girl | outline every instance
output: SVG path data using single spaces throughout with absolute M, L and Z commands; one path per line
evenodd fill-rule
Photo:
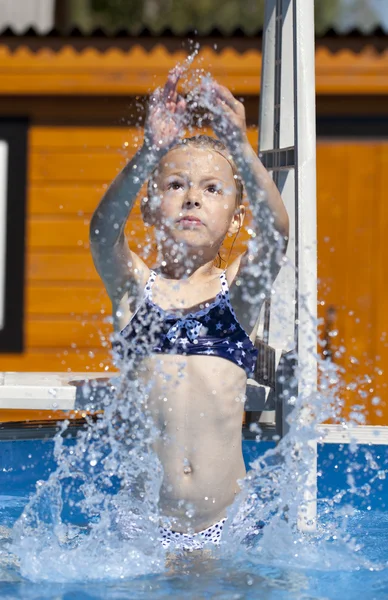
M 147 405 L 159 433 L 154 446 L 165 472 L 160 494 L 160 511 L 170 519 L 171 529 L 161 529 L 162 544 L 167 547 L 172 542 L 186 548 L 201 548 L 205 544 L 219 542 L 226 511 L 239 491 L 238 481 L 245 476 L 241 439 L 241 432 L 247 376 L 252 375 L 257 355 L 255 343 L 260 305 L 269 292 L 281 264 L 288 234 L 288 216 L 276 187 L 247 140 L 244 107 L 227 89 L 211 80 L 203 80 L 200 92 L 202 101 L 211 115 L 213 129 L 219 140 L 205 136 L 183 139 L 186 101 L 176 93 L 180 71 L 171 72 L 163 90 L 157 90 L 151 100 L 146 120 L 143 146 L 112 183 L 93 215 L 90 231 L 91 248 L 96 267 L 112 300 L 115 328 L 123 342 L 138 358 L 131 374 L 149 387 Z M 160 263 L 152 271 L 139 256 L 129 248 L 124 229 L 139 190 L 148 178 L 148 197 L 142 201 L 143 220 L 155 227 Z M 254 222 L 260 233 L 260 250 L 241 255 L 223 270 L 214 265 L 225 236 L 238 234 L 244 220 L 243 183 L 249 200 Z M 244 301 L 247 291 L 258 300 L 254 304 Z

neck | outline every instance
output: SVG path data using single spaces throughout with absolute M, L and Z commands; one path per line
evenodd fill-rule
M 164 255 L 160 263 L 159 271 L 164 276 L 170 279 L 174 279 L 179 280 L 192 278 L 193 275 L 201 277 L 205 277 L 211 275 L 215 269 L 214 261 L 215 257 L 208 260 L 203 256 L 194 255 L 192 256 L 176 256 L 173 258 Z

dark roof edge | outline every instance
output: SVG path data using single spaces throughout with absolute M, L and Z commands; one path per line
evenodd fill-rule
M 117 29 L 113 31 L 99 27 L 89 31 L 84 31 L 77 27 L 66 29 L 53 28 L 47 32 L 43 33 L 32 27 L 28 28 L 22 33 L 14 31 L 10 26 L 0 30 L 0 38 L 38 38 L 42 39 L 53 38 L 101 38 L 110 39 L 134 37 L 139 38 L 162 38 L 160 39 L 175 37 L 198 39 L 207 38 L 253 38 L 262 36 L 262 30 L 257 30 L 256 32 L 248 33 L 241 28 L 237 28 L 230 32 L 226 33 L 217 28 L 213 29 L 208 32 L 199 34 L 197 31 L 176 32 L 169 28 L 164 29 L 158 33 L 147 28 L 143 28 L 138 30 Z M 324 32 L 315 34 L 317 38 L 329 37 L 332 38 L 348 38 L 387 37 L 387 32 L 380 26 L 368 32 L 362 31 L 359 29 L 353 29 L 346 31 L 339 31 L 333 28 L 328 29 Z

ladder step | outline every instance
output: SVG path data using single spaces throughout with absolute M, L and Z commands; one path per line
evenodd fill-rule
M 295 168 L 295 147 L 288 147 L 288 148 L 268 150 L 259 152 L 259 157 L 264 166 L 269 170 L 274 171 L 284 170 L 292 168 Z

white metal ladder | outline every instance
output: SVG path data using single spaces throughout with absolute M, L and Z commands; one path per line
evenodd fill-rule
M 301 393 L 307 398 L 317 390 L 317 367 L 316 363 L 317 339 L 316 325 L 317 303 L 316 210 L 316 153 L 315 98 L 314 8 L 313 0 L 266 0 L 263 44 L 259 126 L 259 147 L 262 161 L 271 172 L 286 205 L 290 219 L 290 237 L 287 251 L 288 263 L 280 272 L 274 286 L 274 294 L 265 308 L 263 341 L 275 349 L 277 357 L 274 395 L 277 433 L 282 437 L 289 429 L 287 418 L 293 406 L 293 399 Z M 316 523 L 316 472 L 317 444 L 311 441 L 313 453 L 304 498 L 304 505 L 299 512 L 299 527 L 303 530 L 313 530 Z M 310 419 L 307 410 L 301 417 Z M 298 378 L 293 377 L 297 367 Z
M 259 125 L 259 145 L 261 161 L 271 171 L 285 203 L 290 217 L 290 237 L 287 250 L 288 264 L 282 268 L 274 285 L 274 294 L 265 307 L 263 322 L 263 341 L 276 350 L 276 369 L 277 373 L 275 390 L 276 424 L 277 433 L 282 436 L 288 431 L 287 417 L 292 403 L 289 398 L 299 393 L 292 376 L 296 365 L 300 371 L 299 386 L 306 393 L 315 392 L 317 374 L 315 356 L 317 339 L 316 335 L 317 283 L 316 250 L 316 173 L 314 16 L 313 0 L 266 0 L 263 43 Z

